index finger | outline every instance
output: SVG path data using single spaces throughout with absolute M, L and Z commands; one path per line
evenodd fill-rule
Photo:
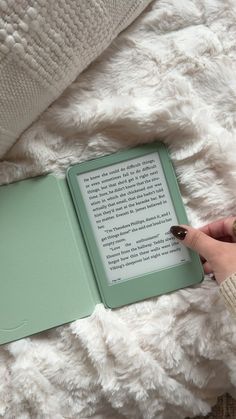
M 199 228 L 199 230 L 200 230 L 209 236 L 218 239 L 229 236 L 236 240 L 236 217 L 227 217 L 208 224 L 204 226 Z

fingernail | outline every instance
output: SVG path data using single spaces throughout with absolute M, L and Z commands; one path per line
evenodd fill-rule
M 180 226 L 171 226 L 170 231 L 177 239 L 184 240 L 186 236 L 187 232 L 188 231 L 184 228 Z

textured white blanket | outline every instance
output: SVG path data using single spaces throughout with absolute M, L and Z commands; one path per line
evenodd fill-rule
M 169 146 L 190 220 L 195 226 L 236 212 L 236 130 L 236 6 L 234 1 L 202 0 L 159 0 L 154 2 L 130 28 L 121 34 L 113 44 L 21 138 L 8 155 L 6 161 L 0 163 L 0 179 L 2 183 L 50 171 L 63 174 L 67 165 L 139 143 L 162 140 Z M 236 322 L 227 311 L 218 293 L 217 285 L 207 278 L 201 285 L 113 311 L 106 310 L 100 305 L 91 317 L 0 348 L 0 414 L 4 419 L 21 418 L 45 418 L 156 419 L 175 419 L 207 413 L 220 393 L 229 391 L 236 396 Z
M 108 47 L 112 40 L 134 20 L 148 4 L 150 0 L 56 0 L 0 0 L 0 141 L 0 158 L 6 153 L 15 142 L 19 136 L 52 102 L 56 100 L 84 69 Z

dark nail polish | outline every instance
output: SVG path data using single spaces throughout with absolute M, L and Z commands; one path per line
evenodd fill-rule
M 188 231 L 184 228 L 180 226 L 172 226 L 170 229 L 170 231 L 176 238 L 180 240 L 184 240 L 186 236 L 187 232 Z

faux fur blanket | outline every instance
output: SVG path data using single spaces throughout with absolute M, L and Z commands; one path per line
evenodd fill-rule
M 106 52 L 78 78 L 55 104 L 25 133 L 0 165 L 0 182 L 4 183 L 50 171 L 62 175 L 70 164 L 140 143 L 162 140 L 168 145 L 178 177 L 181 190 L 191 224 L 195 226 L 235 213 L 236 201 L 236 5 L 233 0 L 158 0 L 153 2 L 138 20 L 117 38 Z M 227 391 L 236 396 L 236 322 L 225 308 L 215 282 L 207 277 L 201 285 L 111 311 L 99 305 L 91 317 L 2 347 L 0 351 L 0 417 L 7 419 L 45 418 L 148 419 L 174 419 L 208 413 L 219 395 Z

